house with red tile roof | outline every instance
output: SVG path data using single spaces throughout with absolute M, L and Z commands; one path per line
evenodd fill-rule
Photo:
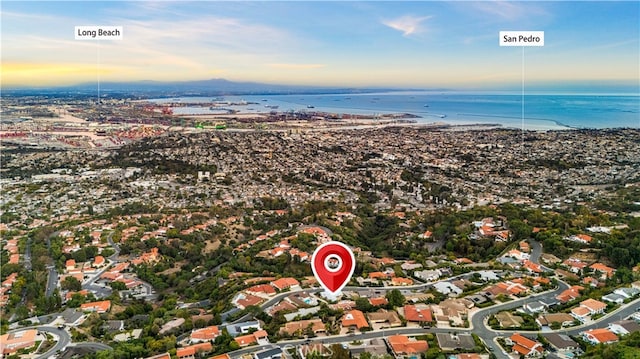
M 580 303 L 580 306 L 585 307 L 590 310 L 591 313 L 594 314 L 603 313 L 607 306 L 606 304 L 600 301 L 590 298 L 585 300 Z
M 581 296 L 580 292 L 585 289 L 583 288 L 585 287 L 577 286 L 572 286 L 555 297 L 562 303 L 566 303 L 577 298 Z
M 7 240 L 7 242 L 3 248 L 4 249 L 8 251 L 9 253 L 13 254 L 18 253 L 19 249 L 18 248 L 18 240 L 16 239 L 10 239 L 12 240 Z
M 619 341 L 617 335 L 610 330 L 606 328 L 601 328 L 597 329 L 594 329 L 586 331 L 582 333 L 584 339 L 594 344 L 606 344 L 615 342 Z
M 551 281 L 549 278 L 541 277 L 537 276 L 539 277 L 534 277 L 533 282 L 534 280 L 534 286 L 543 285 L 547 285 L 551 283 Z
M 379 260 L 379 261 L 382 265 L 386 266 L 395 264 L 396 262 L 396 260 L 392 258 L 386 257 L 384 257 Z
M 571 311 L 571 315 L 575 318 L 583 322 L 588 319 L 588 318 L 591 314 L 591 312 L 586 308 L 581 306 L 579 307 L 573 308 Z
M 2 287 L 11 288 L 13 284 L 17 279 L 17 277 L 18 273 L 16 272 L 12 273 L 2 282 Z
M 127 262 L 120 262 L 122 263 L 118 263 L 111 268 L 110 271 L 116 272 L 120 272 L 126 270 L 131 265 Z
M 540 265 L 536 263 L 532 262 L 528 260 L 525 260 L 523 263 L 523 268 L 527 270 L 531 273 L 535 273 L 538 274 L 543 272 L 543 271 Z
M 96 255 L 94 259 L 93 264 L 94 267 L 99 267 L 103 266 L 106 262 L 104 257 L 100 255 Z
M 563 262 L 563 265 L 567 266 L 571 272 L 575 273 L 576 274 L 581 274 L 583 270 L 587 265 L 587 264 L 583 262 L 578 259 L 573 258 L 569 258 Z
M 76 261 L 73 259 L 68 259 L 65 264 L 66 269 L 67 271 L 75 269 L 76 265 Z
M 246 294 L 240 293 L 236 298 L 235 303 L 238 308 L 243 309 L 244 309 L 250 306 L 254 306 L 259 304 L 265 299 L 250 294 Z
M 86 303 L 81 304 L 80 308 L 82 311 L 89 312 L 105 313 L 110 310 L 111 304 L 110 300 L 104 300 L 106 301 L 101 301 Z
M 158 262 L 160 259 L 159 251 L 157 247 L 153 247 L 149 252 L 142 253 L 139 257 L 132 260 L 130 261 L 134 265 L 139 265 L 145 263 L 150 264 Z
M 294 311 L 299 308 L 293 304 L 288 301 L 284 300 L 282 301 L 276 305 L 268 309 L 268 314 L 272 316 L 274 316 L 279 312 L 285 311 L 292 312 L 290 311 Z
M 596 278 L 589 276 L 588 277 L 584 277 L 581 282 L 582 282 L 582 284 L 588 285 L 592 287 L 597 287 L 599 283 L 599 282 Z
M 246 292 L 255 295 L 262 295 L 267 296 L 271 295 L 276 294 L 276 291 L 274 287 L 270 285 L 266 284 L 262 284 L 260 285 L 256 285 L 246 289 Z
M 425 353 L 428 349 L 428 343 L 424 340 L 417 340 L 404 335 L 392 335 L 387 338 L 387 341 L 393 352 L 396 358 L 403 358 L 416 357 L 416 354 Z
M 349 311 L 342 317 L 341 322 L 343 328 L 360 329 L 370 327 L 363 313 L 364 312 L 354 309 Z
M 375 327 L 382 328 L 387 328 L 398 327 L 402 325 L 402 321 L 398 315 L 395 311 L 389 311 L 381 309 L 376 312 L 371 313 L 367 313 L 366 317 L 368 318 L 369 323 L 374 324 L 379 324 Z
M 375 298 L 369 298 L 369 303 L 373 306 L 383 306 L 388 304 L 388 301 L 386 297 L 379 297 Z
M 536 341 L 523 336 L 519 333 L 515 333 L 509 338 L 513 344 L 513 351 L 517 353 L 526 357 L 536 357 L 541 356 L 544 351 L 542 344 Z
M 309 253 L 302 251 L 296 248 L 292 248 L 289 252 L 292 257 L 294 256 L 298 256 L 301 262 L 307 261 L 311 258 L 310 257 Z
M 605 280 L 609 278 L 612 278 L 615 272 L 615 269 L 607 266 L 602 263 L 595 263 L 588 267 L 592 269 L 597 273 L 600 274 L 599 280 Z
M 510 257 L 521 261 L 528 260 L 530 256 L 529 254 L 521 251 L 517 249 L 512 249 L 502 256 L 504 257 Z
M 269 252 L 270 255 L 274 257 L 277 257 L 286 253 L 287 253 L 287 249 L 279 247 L 278 247 L 271 249 Z
M 5 355 L 10 355 L 16 352 L 21 349 L 29 348 L 35 345 L 36 341 L 37 331 L 36 329 L 27 330 L 6 334 L 0 336 L 0 354 Z
M 529 288 L 520 283 L 513 281 L 509 281 L 505 282 L 501 282 L 494 285 L 484 290 L 491 295 L 496 296 L 501 294 L 508 295 L 521 295 L 527 293 L 529 290 Z
M 287 277 L 289 278 L 281 278 L 276 280 L 272 282 L 271 283 L 272 286 L 281 291 L 292 287 L 298 286 L 300 285 L 299 281 L 294 278 Z
M 510 231 L 506 230 L 501 230 L 503 231 L 498 231 L 494 232 L 495 236 L 495 238 L 494 238 L 496 242 L 505 242 L 509 240 L 510 236 Z
M 393 279 L 392 277 L 391 284 L 393 286 L 406 286 L 413 285 L 413 280 L 409 278 L 395 277 Z
M 234 341 L 241 347 L 243 347 L 251 345 L 257 343 L 257 341 L 256 337 L 252 334 L 247 334 L 249 335 L 239 336 L 234 339 Z
M 265 345 L 269 343 L 268 338 L 268 333 L 264 330 L 259 330 L 251 334 L 236 337 L 234 340 L 241 347 L 251 345 L 255 343 L 259 345 Z
M 577 234 L 579 235 L 574 235 L 567 237 L 563 238 L 566 240 L 583 244 L 589 244 L 591 243 L 593 239 L 591 236 L 584 234 Z
M 460 265 L 467 264 L 471 264 L 475 263 L 470 259 L 465 257 L 461 258 L 458 258 L 454 260 L 455 263 Z
M 576 236 L 579 242 L 586 243 L 591 243 L 592 241 L 592 237 L 588 235 L 584 234 L 580 234 Z
M 315 226 L 316 227 L 308 227 L 304 228 L 301 230 L 299 231 L 308 234 L 319 236 L 323 236 L 324 235 L 328 236 L 328 233 L 323 229 L 319 227 Z
M 577 319 L 584 321 L 590 316 L 595 314 L 599 314 L 603 313 L 607 306 L 606 304 L 600 301 L 590 298 L 581 302 L 579 307 L 572 309 L 571 314 Z
M 372 272 L 368 274 L 368 279 L 371 280 L 376 280 L 387 279 L 395 276 L 395 273 L 389 272 L 382 272 L 376 271 L 378 272 Z
M 298 334 L 303 334 L 307 330 L 311 330 L 315 334 L 324 333 L 326 330 L 324 323 L 319 319 L 311 319 L 309 320 L 302 320 L 298 321 L 288 322 L 280 329 L 280 333 L 286 334 L 291 336 Z
M 407 321 L 412 322 L 432 322 L 433 320 L 431 310 L 428 308 L 419 308 L 415 305 L 404 305 L 404 316 Z
M 10 255 L 8 263 L 11 264 L 19 264 L 20 255 L 17 253 Z
M 109 271 L 110 272 L 105 272 L 100 275 L 100 278 L 109 281 L 114 281 L 119 280 L 124 278 L 124 274 L 123 274 L 119 272 Z
M 456 354 L 458 355 L 453 358 L 457 359 L 483 359 L 483 356 L 479 355 L 481 354 L 473 353 L 464 353 L 460 354 Z
M 220 333 L 218 326 L 209 326 L 204 328 L 191 330 L 190 340 L 192 343 L 207 342 L 215 339 Z
M 200 357 L 200 353 L 204 352 L 208 352 L 212 351 L 213 347 L 211 343 L 207 342 L 192 345 L 187 347 L 179 348 L 176 351 L 176 355 L 178 359 L 194 359 Z
M 121 278 L 116 280 L 116 281 L 125 284 L 128 290 L 129 289 L 142 285 L 142 282 L 132 278 Z

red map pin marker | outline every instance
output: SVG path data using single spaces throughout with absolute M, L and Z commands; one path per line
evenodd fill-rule
M 318 247 L 312 255 L 311 264 L 314 275 L 318 281 L 328 293 L 334 296 L 342 290 L 350 280 L 355 268 L 355 258 L 353 253 L 350 248 L 341 242 L 332 241 L 323 244 Z

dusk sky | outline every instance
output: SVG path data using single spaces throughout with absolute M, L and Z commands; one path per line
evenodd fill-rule
M 249 81 L 282 84 L 361 87 L 372 86 L 423 88 L 505 88 L 520 85 L 523 52 L 521 47 L 499 47 L 498 32 L 505 30 L 536 30 L 545 32 L 545 46 L 525 48 L 525 78 L 528 83 L 551 87 L 569 83 L 627 85 L 640 85 L 640 2 L 525 2 L 487 1 L 477 2 L 403 1 L 383 2 L 378 1 L 262 2 L 233 1 L 163 2 L 135 1 L 92 2 L 63 2 L 1 1 L 2 87 L 66 85 L 97 81 L 132 81 L 143 80 L 174 81 L 222 78 L 234 81 Z M 74 27 L 79 25 L 104 25 L 123 26 L 123 41 L 74 41 Z

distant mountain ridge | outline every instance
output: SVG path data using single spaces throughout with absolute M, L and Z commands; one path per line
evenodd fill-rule
M 350 88 L 270 84 L 254 82 L 235 82 L 220 78 L 204 80 L 182 81 L 172 81 L 168 82 L 151 80 L 128 82 L 100 82 L 100 91 L 101 95 L 124 93 L 134 93 L 148 95 L 158 95 L 162 94 L 173 96 L 185 95 L 194 96 L 241 95 L 256 94 L 254 95 L 271 94 L 335 93 L 339 92 L 350 93 L 366 93 L 378 91 L 396 91 L 400 89 L 380 88 Z M 30 93 L 34 92 L 45 93 L 97 93 L 98 82 L 91 82 L 68 86 L 32 87 L 23 87 L 3 90 L 12 93 Z

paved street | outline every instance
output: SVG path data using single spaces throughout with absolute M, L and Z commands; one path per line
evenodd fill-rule
M 50 349 L 46 352 L 36 357 L 36 359 L 44 359 L 48 358 L 53 355 L 58 351 L 61 350 L 71 343 L 71 338 L 69 333 L 56 327 L 48 326 L 34 326 L 30 327 L 25 327 L 14 331 L 10 331 L 10 333 L 24 330 L 29 329 L 36 329 L 40 332 L 48 333 L 54 336 L 54 340 L 57 340 L 56 344 Z
M 50 297 L 53 293 L 57 287 L 58 279 L 58 274 L 55 268 L 55 266 L 51 265 L 49 266 L 48 267 L 48 274 L 47 285 L 46 289 L 45 294 L 46 297 Z

